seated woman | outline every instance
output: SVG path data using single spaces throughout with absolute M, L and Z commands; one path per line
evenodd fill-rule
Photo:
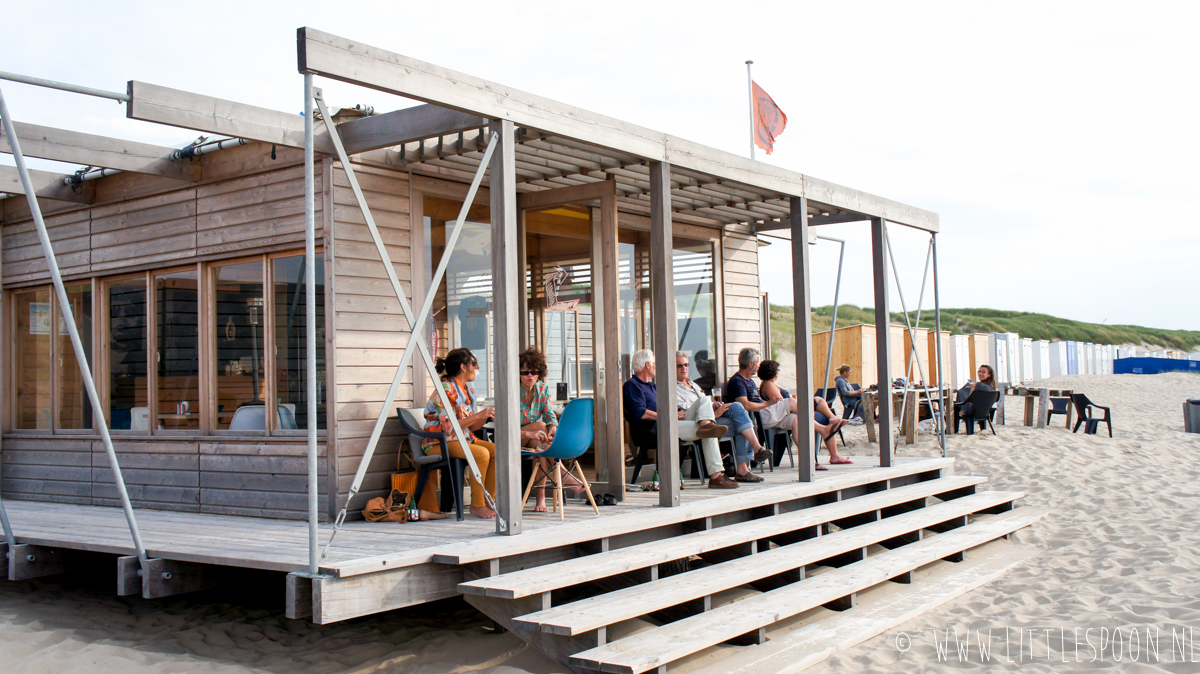
M 521 447 L 534 448 L 551 443 L 557 430 L 558 421 L 551 404 L 549 392 L 545 381 L 548 371 L 544 354 L 538 349 L 531 347 L 520 354 L 521 414 Z M 545 479 L 537 488 L 535 512 L 547 512 L 545 494 Z M 535 459 L 541 464 L 542 470 L 549 471 L 550 465 L 548 459 Z M 564 476 L 570 482 L 579 483 L 574 477 Z
M 779 375 L 779 362 L 772 360 L 766 360 L 758 367 L 761 395 L 769 400 L 777 400 L 774 404 L 762 410 L 764 428 L 791 428 L 794 438 L 799 438 L 798 410 L 797 401 L 780 388 L 776 381 Z M 831 464 L 848 464 L 853 462 L 838 453 L 836 431 L 850 421 L 837 418 L 823 398 L 814 395 L 813 402 L 815 429 L 822 438 L 829 453 Z M 825 470 L 823 466 L 818 465 L 817 470 Z M 820 423 L 823 416 L 825 423 Z
M 845 406 L 854 410 L 851 419 L 851 425 L 857 425 L 863 423 L 868 412 L 862 402 L 862 392 L 854 389 L 848 379 L 853 369 L 847 364 L 843 364 L 838 369 L 838 375 L 835 379 L 835 385 L 842 402 Z M 876 398 L 873 402 L 874 409 L 869 412 L 873 415 L 877 414 L 878 401 Z
M 452 409 L 444 409 L 436 392 L 432 394 L 425 408 L 425 430 L 445 434 L 449 454 L 451 458 L 466 459 L 465 450 L 455 436 L 449 415 L 453 414 L 467 439 L 474 462 L 484 477 L 488 494 L 495 495 L 495 444 L 476 439 L 472 433 L 494 417 L 494 408 L 476 409 L 476 396 L 471 384 L 476 378 L 478 367 L 477 359 L 468 349 L 461 348 L 450 351 L 445 358 L 438 359 L 435 366 Z M 482 485 L 469 472 L 471 491 L 471 513 L 482 519 L 494 519 L 495 513 L 487 504 Z M 438 448 L 438 439 L 426 438 L 421 447 L 426 452 Z
M 974 405 L 966 401 L 975 390 L 987 392 L 998 391 L 993 368 L 986 364 L 981 364 L 976 373 L 979 381 L 969 381 L 956 393 L 955 408 L 955 419 L 954 430 L 957 434 L 960 419 L 974 416 Z

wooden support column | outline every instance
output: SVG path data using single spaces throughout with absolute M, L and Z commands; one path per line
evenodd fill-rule
M 795 349 L 797 381 L 795 395 L 798 402 L 798 437 L 794 438 L 798 453 L 798 481 L 810 482 L 814 479 L 815 465 L 819 448 L 814 445 L 815 423 L 814 416 L 806 411 L 811 407 L 813 395 L 810 283 L 810 262 L 807 208 L 807 199 L 803 197 L 792 197 L 790 201 L 791 212 L 792 270 L 794 295 L 794 311 Z
M 520 304 L 519 295 L 524 285 L 518 279 L 518 235 L 515 162 L 515 128 L 511 120 L 492 120 L 490 131 L 500 135 L 492 156 L 489 171 L 490 206 L 492 229 L 491 251 L 492 255 L 493 293 L 496 453 L 495 460 L 496 506 L 507 527 L 501 531 L 500 518 L 496 524 L 498 533 L 512 535 L 521 533 L 520 409 L 518 312 Z
M 526 227 L 526 214 L 524 210 L 519 210 L 517 217 L 518 232 L 517 232 L 518 284 L 520 288 L 518 295 L 518 318 L 519 348 L 523 351 L 530 347 L 529 336 L 529 320 L 528 291 L 526 277 L 526 270 L 528 263 L 527 236 Z
M 670 164 L 663 162 L 650 162 L 651 226 L 650 272 L 651 296 L 651 327 L 654 353 L 658 366 L 655 380 L 657 392 L 657 459 L 660 489 L 660 506 L 671 507 L 680 505 L 680 481 L 678 435 L 678 420 L 676 414 L 676 381 L 674 365 L 678 331 L 675 305 L 673 277 L 673 245 L 670 185 Z
M 891 379 L 889 342 L 890 324 L 889 299 L 885 243 L 886 237 L 885 221 L 880 217 L 871 218 L 873 274 L 874 282 L 875 314 L 878 384 L 879 388 L 878 401 L 878 417 L 880 421 L 878 441 L 881 467 L 891 467 L 894 450 L 893 399 L 891 392 Z
M 594 302 L 593 343 L 596 349 L 595 357 L 596 367 L 595 379 L 597 416 L 603 410 L 605 415 L 595 417 L 603 421 L 596 436 L 597 458 L 603 441 L 607 468 L 607 485 L 604 491 L 623 502 L 625 483 L 621 367 L 618 208 L 615 194 L 601 196 L 598 223 L 593 214 L 593 268 L 599 279 L 593 282 Z

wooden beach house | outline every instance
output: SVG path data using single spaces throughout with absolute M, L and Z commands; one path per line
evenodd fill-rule
M 753 644 L 738 653 L 748 671 L 796 661 L 784 645 L 815 638 L 814 628 L 778 623 L 823 605 L 864 617 L 846 638 L 864 638 L 998 576 L 1031 553 L 1000 539 L 1038 519 L 1041 511 L 1013 506 L 1021 492 L 984 490 L 985 477 L 955 474 L 953 458 L 896 457 L 892 433 L 879 435 L 879 456 L 816 474 L 813 418 L 800 414 L 796 464 L 775 466 L 764 484 L 728 492 L 680 488 L 678 428 L 672 420 L 657 425 L 659 492 L 627 490 L 620 397 L 631 353 L 647 347 L 657 354 L 659 409 L 674 408 L 675 351 L 689 353 L 695 379 L 729 377 L 742 347 L 763 347 L 757 234 L 767 232 L 792 240 L 798 398 L 811 397 L 818 344 L 810 337 L 808 229 L 857 221 L 872 234 L 876 324 L 861 327 L 862 377 L 887 381 L 904 373 L 903 330 L 889 326 L 887 228 L 905 226 L 937 238 L 938 214 L 718 150 L 321 31 L 298 30 L 296 91 L 311 103 L 298 115 L 134 80 L 120 93 L 30 79 L 19 80 L 122 101 L 128 118 L 216 135 L 186 148 L 159 147 L 5 119 L 4 145 L 19 167 L 0 167 L 3 305 L 1 500 L 10 580 L 111 565 L 119 593 L 161 598 L 212 586 L 247 568 L 286 574 L 286 615 L 328 623 L 459 595 L 571 672 L 666 672 L 674 663 L 723 643 Z M 405 445 L 396 409 L 421 407 L 436 388 L 425 359 L 462 346 L 480 361 L 476 393 L 495 408 L 496 518 L 372 524 L 341 519 L 387 491 Z M 616 505 L 537 514 L 523 508 L 519 443 L 518 352 L 528 345 L 546 353 L 554 397 L 594 400 L 593 443 L 583 461 L 592 492 Z M 379 114 L 355 100 L 330 108 L 315 85 L 328 79 L 408 97 L 420 105 Z M 67 174 L 24 170 L 22 154 L 94 167 Z M 864 590 L 893 580 L 902 584 L 887 604 L 858 601 Z M 754 596 L 728 605 L 723 590 L 746 586 Z M 878 415 L 892 419 L 890 395 L 882 397 Z

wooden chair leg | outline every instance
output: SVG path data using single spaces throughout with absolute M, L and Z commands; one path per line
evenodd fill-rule
M 582 484 L 589 503 L 593 508 L 596 515 L 600 515 L 596 504 L 590 490 L 590 486 L 578 462 L 576 461 L 573 466 L 576 475 Z
M 525 506 L 530 496 L 532 489 L 538 478 L 538 473 L 541 468 L 541 459 L 535 458 L 530 480 L 524 493 L 522 501 L 522 510 Z
M 556 461 L 554 470 L 555 506 L 560 516 L 560 521 L 565 520 L 565 502 L 563 498 L 562 481 L 562 466 L 561 461 Z

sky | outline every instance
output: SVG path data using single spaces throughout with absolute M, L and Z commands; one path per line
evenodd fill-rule
M 295 29 L 306 25 L 731 152 L 749 154 L 746 59 L 754 60 L 754 78 L 788 115 L 788 127 L 764 162 L 939 213 L 939 284 L 941 305 L 1041 312 L 1083 321 L 1199 330 L 1200 314 L 1194 290 L 1200 263 L 1200 132 L 1197 127 L 1198 3 L 1020 2 L 605 2 L 243 2 L 110 2 L 86 4 L 6 3 L 3 20 L 11 27 L 0 44 L 0 69 L 120 92 L 130 78 L 289 112 L 302 108 L 302 79 L 296 69 Z M 0 81 L 14 120 L 173 146 L 192 141 L 197 133 L 127 119 L 118 103 Z M 817 233 L 846 240 L 840 302 L 872 306 L 869 233 L 865 222 L 821 227 Z M 890 228 L 904 306 L 916 309 L 929 243 L 927 233 L 895 225 Z M 839 245 L 823 241 L 813 248 L 811 301 L 815 306 L 834 302 Z M 412 101 L 318 78 L 332 107 L 372 104 L 378 112 L 410 106 Z M 785 274 L 763 274 L 762 287 L 776 304 L 792 304 L 791 284 Z M 771 270 L 791 265 L 788 243 L 760 247 L 760 263 Z M 919 305 L 932 308 L 932 278 Z M 54 170 L 53 163 L 31 161 L 33 167 Z M 903 306 L 894 287 L 890 307 Z

